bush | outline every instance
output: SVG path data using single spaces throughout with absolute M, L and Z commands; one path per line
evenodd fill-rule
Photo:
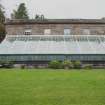
M 58 69 L 62 68 L 62 66 L 60 61 L 55 60 L 53 61 L 52 61 L 49 63 L 49 67 L 54 69 Z
M 67 60 L 66 60 L 62 62 L 62 66 L 64 69 L 68 69 L 73 68 L 73 63 L 71 61 Z
M 88 70 L 91 69 L 92 69 L 92 65 L 88 64 L 83 67 L 83 68 Z
M 14 63 L 11 61 L 0 61 L 0 68 L 12 68 Z
M 81 67 L 81 62 L 79 61 L 75 61 L 73 64 L 74 68 L 76 69 L 80 69 Z
M 27 67 L 24 65 L 25 64 L 21 65 L 21 69 L 25 69 Z

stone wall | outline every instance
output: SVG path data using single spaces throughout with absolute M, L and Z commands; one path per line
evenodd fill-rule
M 13 25 L 6 25 L 6 31 L 8 35 L 23 35 L 25 30 L 28 29 L 32 29 L 32 35 L 44 35 L 44 30 L 47 29 L 51 29 L 51 35 L 63 35 L 64 33 L 64 29 L 71 29 L 71 34 L 74 35 L 80 35 L 84 34 L 83 30 L 86 29 L 88 29 L 89 30 L 91 35 L 98 35 L 96 34 L 102 35 L 104 34 L 105 36 L 105 24 L 23 24 L 21 25 L 17 24 L 17 25 L 15 24 Z

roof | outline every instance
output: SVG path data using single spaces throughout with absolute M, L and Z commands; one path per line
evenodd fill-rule
M 0 55 L 9 54 L 105 54 L 105 36 L 103 35 L 65 35 L 67 36 L 61 35 L 57 35 L 59 36 L 53 35 L 33 35 L 29 36 L 23 35 L 15 36 L 11 35 L 11 36 L 8 35 L 0 45 Z
M 8 25 L 22 24 L 105 24 L 105 19 L 50 19 L 38 20 L 32 19 L 28 20 L 18 19 L 15 19 L 11 20 L 6 20 L 5 24 Z

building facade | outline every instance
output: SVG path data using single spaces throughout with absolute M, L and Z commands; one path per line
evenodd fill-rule
M 39 65 L 40 64 L 48 64 L 50 61 L 55 60 L 63 61 L 66 60 L 76 61 L 80 61 L 83 63 L 91 64 L 96 65 L 101 65 L 105 66 L 105 19 L 46 19 L 42 20 L 7 20 L 5 24 L 6 28 L 7 35 L 3 41 L 0 45 L 0 61 L 4 60 L 5 61 L 10 61 L 21 64 L 22 63 L 30 64 L 34 63 Z
M 45 20 L 7 20 L 5 24 L 6 25 L 6 29 L 7 35 L 104 35 L 105 33 L 105 19 L 47 19 Z

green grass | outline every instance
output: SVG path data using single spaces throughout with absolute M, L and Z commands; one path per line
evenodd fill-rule
M 68 71 L 64 70 L 12 70 L 1 69 L 0 72 L 0 105 L 105 105 L 105 71 L 103 70 L 81 70 L 83 71 L 77 70 Z

